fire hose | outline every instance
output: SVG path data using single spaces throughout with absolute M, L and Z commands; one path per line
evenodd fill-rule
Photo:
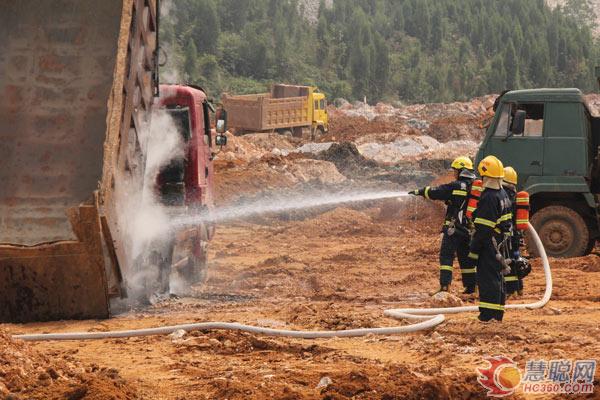
M 392 318 L 414 320 L 421 321 L 409 325 L 393 327 L 367 328 L 325 331 L 306 331 L 277 329 L 227 322 L 205 322 L 175 325 L 141 329 L 99 332 L 48 333 L 42 334 L 27 334 L 13 335 L 13 338 L 28 341 L 70 340 L 80 340 L 101 339 L 170 334 L 179 330 L 189 331 L 198 330 L 234 330 L 273 336 L 280 336 L 307 339 L 342 337 L 354 337 L 372 334 L 377 335 L 391 335 L 431 329 L 445 321 L 445 314 L 452 314 L 478 311 L 478 305 L 440 308 L 413 308 L 389 309 L 384 311 L 384 315 Z M 543 296 L 540 300 L 533 303 L 521 304 L 507 304 L 505 309 L 538 309 L 546 305 L 550 299 L 552 292 L 552 278 L 549 262 L 543 245 L 535 229 L 529 224 L 528 229 L 542 261 L 545 277 L 545 291 Z

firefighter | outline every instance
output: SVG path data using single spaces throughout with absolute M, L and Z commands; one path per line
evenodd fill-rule
M 505 174 L 502 162 L 494 156 L 487 156 L 479 163 L 478 170 L 483 180 L 483 189 L 477 208 L 473 213 L 474 221 L 474 232 L 471 240 L 469 257 L 477 261 L 477 268 L 476 273 L 479 290 L 479 320 L 486 322 L 493 319 L 501 321 L 504 313 L 505 293 L 503 275 L 507 268 L 506 262 L 503 257 L 510 235 L 512 220 L 511 202 L 502 186 L 502 180 Z
M 473 172 L 473 164 L 470 158 L 462 156 L 455 159 L 450 166 L 454 172 L 454 182 L 435 187 L 429 187 L 413 190 L 409 194 L 422 196 L 428 199 L 445 201 L 447 208 L 442 233 L 442 239 L 439 258 L 440 264 L 440 291 L 448 291 L 452 280 L 453 263 L 456 255 L 461 269 L 464 294 L 474 294 L 476 289 L 475 262 L 468 257 L 470 236 L 465 215 L 467 195 L 470 191 L 471 185 L 476 176 Z
M 514 168 L 508 166 L 504 168 L 504 176 L 502 185 L 511 202 L 512 218 L 512 233 L 509 244 L 509 254 L 512 260 L 518 260 L 520 257 L 520 251 L 521 233 L 516 228 L 516 199 L 518 175 Z M 523 279 L 518 277 L 515 263 L 511 263 L 511 272 L 504 276 L 505 283 L 506 295 L 508 297 L 515 293 L 522 294 L 523 286 Z

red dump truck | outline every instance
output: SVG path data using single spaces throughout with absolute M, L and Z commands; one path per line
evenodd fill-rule
M 213 207 L 213 185 L 212 146 L 224 144 L 225 136 L 215 135 L 210 125 L 210 113 L 215 111 L 203 90 L 198 87 L 175 85 L 160 85 L 160 96 L 155 108 L 167 111 L 176 125 L 185 145 L 183 157 L 173 159 L 161 169 L 157 177 L 155 190 L 161 202 L 172 217 L 184 215 L 191 211 L 196 214 L 209 212 Z M 189 284 L 204 282 L 207 271 L 207 246 L 215 231 L 214 224 L 199 223 L 193 227 L 181 229 L 166 243 L 161 244 L 166 247 L 152 257 L 140 260 L 142 265 L 136 267 L 144 269 L 149 260 L 158 265 L 160 273 L 158 281 L 153 279 L 145 285 L 147 295 L 154 290 L 165 294 L 169 289 L 169 275 L 175 271 Z
M 126 236 L 127 220 L 119 192 L 141 190 L 146 164 L 140 136 L 152 121 L 152 109 L 157 106 L 168 110 L 181 126 L 180 133 L 186 136 L 186 153 L 176 174 L 159 174 L 157 190 L 163 197 L 169 190 L 176 195 L 171 209 L 212 207 L 210 148 L 218 138 L 213 138 L 209 128 L 209 105 L 203 90 L 181 86 L 159 86 L 157 65 L 158 21 L 156 0 L 62 0 L 59 7 L 52 1 L 8 0 L 0 3 L 0 205 L 0 321 L 9 322 L 82 318 L 107 318 L 110 314 L 111 299 L 126 297 L 131 269 L 144 268 L 144 263 L 132 263 L 131 238 Z M 196 226 L 176 232 L 161 260 L 165 275 L 160 283 L 164 291 L 173 264 L 190 280 L 201 279 L 205 267 L 206 245 L 214 229 L 209 226 Z
M 234 128 L 236 133 L 255 132 L 276 132 L 301 137 L 306 130 L 313 137 L 328 131 L 328 119 L 325 95 L 315 87 L 279 84 L 272 86 L 270 93 L 266 93 L 234 96 L 224 93 L 221 98 L 224 107 L 227 111 L 229 128 Z

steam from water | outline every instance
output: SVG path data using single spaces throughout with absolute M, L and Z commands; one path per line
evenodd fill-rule
M 150 126 L 146 126 L 139 131 L 139 139 L 145 164 L 145 175 L 136 179 L 130 175 L 117 177 L 116 193 L 118 208 L 119 225 L 123 232 L 124 243 L 123 247 L 126 253 L 126 266 L 124 270 L 130 298 L 138 298 L 148 293 L 146 289 L 149 282 L 157 282 L 159 273 L 157 265 L 150 260 L 151 251 L 160 254 L 166 249 L 166 244 L 170 235 L 167 208 L 159 202 L 155 191 L 156 183 L 156 178 L 161 168 L 166 165 L 174 158 L 184 156 L 184 143 L 173 120 L 165 111 L 154 109 Z

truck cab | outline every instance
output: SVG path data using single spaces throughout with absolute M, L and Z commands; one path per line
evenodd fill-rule
M 158 107 L 166 111 L 172 118 L 185 144 L 185 154 L 184 159 L 175 159 L 160 172 L 158 186 L 163 203 L 174 206 L 183 205 L 212 208 L 213 204 L 213 173 L 211 159 L 211 150 L 214 140 L 210 125 L 210 106 L 205 93 L 202 89 L 188 86 L 176 85 L 160 85 L 160 91 L 161 95 L 158 101 Z
M 495 115 L 477 154 L 477 162 L 487 155 L 495 155 L 507 166 L 512 166 L 519 174 L 519 190 L 525 190 L 530 194 L 531 210 L 531 222 L 539 233 L 548 254 L 557 257 L 574 257 L 589 253 L 600 235 L 598 220 L 598 208 L 597 195 L 600 191 L 600 172 L 598 166 L 598 146 L 600 142 L 600 118 L 592 116 L 580 89 L 558 89 L 515 90 L 505 93 L 499 100 Z
M 312 112 L 312 131 L 320 130 L 324 133 L 328 132 L 328 116 L 326 108 L 327 104 L 324 94 L 318 91 L 318 89 L 311 87 L 310 90 L 310 95 L 308 96 L 309 108 Z
M 204 91 L 198 87 L 178 85 L 160 85 L 160 96 L 157 100 L 155 107 L 168 113 L 172 119 L 184 143 L 183 157 L 174 158 L 166 165 L 161 168 L 156 179 L 155 192 L 159 200 L 165 207 L 171 217 L 184 216 L 190 209 L 194 212 L 210 212 L 214 207 L 213 183 L 212 148 L 218 144 L 218 137 L 211 128 L 209 112 L 214 111 Z M 157 265 L 159 269 L 159 280 L 153 284 L 149 282 L 145 285 L 150 292 L 143 295 L 148 296 L 153 292 L 168 293 L 171 274 L 176 274 L 188 284 L 203 282 L 206 278 L 207 270 L 207 247 L 215 232 L 215 225 L 202 222 L 192 227 L 185 227 L 174 233 L 167 243 L 150 244 L 151 249 L 145 254 L 150 254 L 150 262 Z M 139 260 L 142 265 L 147 260 Z

